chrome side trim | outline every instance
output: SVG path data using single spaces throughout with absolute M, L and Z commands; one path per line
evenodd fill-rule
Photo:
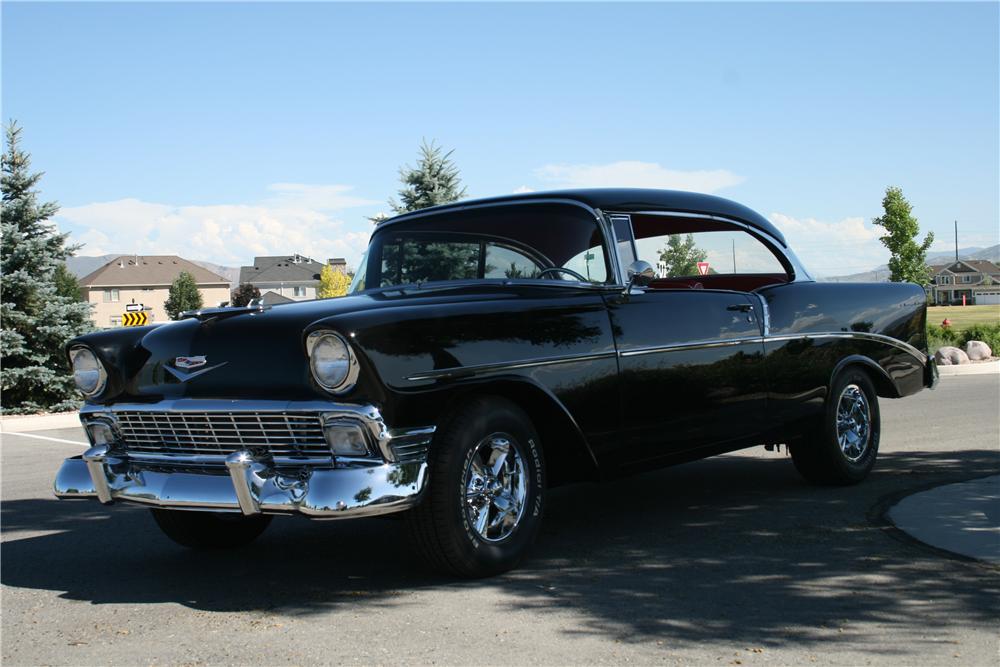
M 776 342 L 809 338 L 842 338 L 846 339 L 853 338 L 884 343 L 890 345 L 907 352 L 925 364 L 927 363 L 928 355 L 907 343 L 886 335 L 867 332 L 818 332 L 816 333 L 788 334 L 769 336 L 764 341 L 769 342 Z
M 761 310 L 762 314 L 761 318 L 762 326 L 762 333 L 764 337 L 768 337 L 770 334 L 770 312 L 766 297 L 758 293 L 754 292 L 753 294 L 757 297 L 761 304 Z
M 626 350 L 618 352 L 620 357 L 627 357 L 638 356 L 670 351 L 713 348 L 720 347 L 727 347 L 751 343 L 759 343 L 763 342 L 763 338 L 759 336 L 728 339 L 717 339 L 697 341 L 645 347 Z
M 596 360 L 616 357 L 616 352 L 611 351 L 599 353 L 590 353 L 529 359 L 467 366 L 433 370 L 408 376 L 404 379 L 414 381 L 460 377 L 505 370 Z

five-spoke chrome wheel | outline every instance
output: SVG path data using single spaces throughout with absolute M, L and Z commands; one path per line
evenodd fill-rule
M 838 403 L 836 418 L 837 440 L 844 455 L 850 462 L 857 462 L 864 456 L 867 451 L 870 440 L 871 428 L 871 415 L 867 399 L 862 389 L 857 384 L 848 384 L 841 392 Z
M 479 441 L 471 455 L 465 474 L 465 509 L 470 523 L 481 538 L 490 542 L 498 542 L 510 536 L 518 526 L 524 511 L 527 490 L 526 467 L 514 437 L 506 433 L 493 433 Z

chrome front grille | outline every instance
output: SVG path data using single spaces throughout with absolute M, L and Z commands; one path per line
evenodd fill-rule
M 277 458 L 330 458 L 330 450 L 323 433 L 321 418 L 315 413 L 270 412 L 235 412 L 115 411 L 115 416 L 126 451 L 141 454 L 198 455 L 227 455 L 241 449 L 259 451 Z

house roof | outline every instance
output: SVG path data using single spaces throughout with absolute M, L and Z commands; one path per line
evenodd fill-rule
M 240 269 L 239 284 L 249 283 L 314 282 L 319 280 L 319 275 L 324 265 L 310 258 L 298 255 L 289 256 L 273 256 L 255 257 L 253 266 L 242 266 Z
M 285 303 L 292 303 L 295 301 L 288 297 L 272 291 L 266 291 L 261 297 L 261 302 L 266 305 L 273 305 Z
M 1000 273 L 1000 267 L 988 260 L 964 260 L 953 261 L 946 264 L 934 265 L 929 267 L 933 277 L 946 270 L 952 273 L 968 273 L 972 272 L 995 275 Z M 963 264 L 973 270 L 959 268 L 955 269 L 954 267 L 958 264 Z
M 684 191 L 630 188 L 595 188 L 537 192 L 509 195 L 477 200 L 465 200 L 406 213 L 379 223 L 379 227 L 433 213 L 491 204 L 505 204 L 543 200 L 559 200 L 579 203 L 590 208 L 611 212 L 661 211 L 665 212 L 710 214 L 739 220 L 764 231 L 783 244 L 787 245 L 783 235 L 772 223 L 758 213 L 739 203 L 716 196 Z
M 80 284 L 85 287 L 163 286 L 170 286 L 183 271 L 191 274 L 198 285 L 230 285 L 227 279 L 190 261 L 175 255 L 159 255 L 151 256 L 122 255 L 116 257 L 101 267 L 81 279 Z

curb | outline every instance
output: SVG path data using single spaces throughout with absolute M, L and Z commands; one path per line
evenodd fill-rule
M 19 433 L 43 430 L 80 427 L 79 415 L 77 411 L 63 413 L 30 415 L 20 416 L 10 416 L 0 417 L 0 432 L 7 433 Z
M 938 365 L 937 368 L 939 376 L 971 375 L 992 374 L 996 374 L 1000 373 L 1000 360 L 994 360 L 994 361 L 956 365 Z

